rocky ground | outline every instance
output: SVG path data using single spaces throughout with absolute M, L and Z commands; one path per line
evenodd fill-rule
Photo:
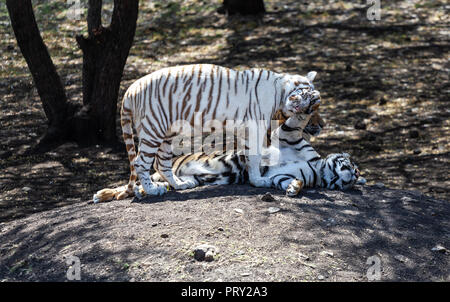
M 130 200 L 116 201 L 100 204 L 78 203 L 35 214 L 0 225 L 0 280 L 65 281 L 69 266 L 66 262 L 72 256 L 79 257 L 81 265 L 81 280 L 86 281 L 281 281 L 367 281 L 367 270 L 376 263 L 367 260 L 374 255 L 380 262 L 380 281 L 449 281 L 450 247 L 450 204 L 446 201 L 430 198 L 416 191 L 395 190 L 374 186 L 359 186 L 347 192 L 324 190 L 309 190 L 297 198 L 288 198 L 280 191 L 254 188 L 242 185 L 195 188 L 182 193 L 171 192 L 164 196 L 136 202 Z M 216 253 L 211 261 L 197 261 L 194 257 L 194 249 L 201 244 L 212 245 Z M 273 198 L 262 198 L 268 190 Z

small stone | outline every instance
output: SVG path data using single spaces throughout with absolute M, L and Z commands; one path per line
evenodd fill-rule
M 248 272 L 243 272 L 245 273 L 241 273 L 241 276 L 246 277 L 246 276 L 250 276 L 252 274 Z
M 402 255 L 398 254 L 399 255 L 395 255 L 394 258 L 395 259 L 403 263 L 404 263 L 408 262 L 408 258 Z
M 387 102 L 387 101 L 384 97 L 383 95 L 379 100 L 378 106 L 379 104 L 381 106 L 386 104 Z
M 245 212 L 243 210 L 239 208 L 235 208 L 234 211 L 238 213 L 242 214 Z
M 323 251 L 319 254 L 331 257 L 334 257 L 334 253 L 329 251 Z
M 268 192 L 266 192 L 260 199 L 265 202 L 273 202 L 277 200 Z
M 269 213 L 272 214 L 280 211 L 280 208 L 274 207 L 269 207 L 268 210 Z
M 326 278 L 322 275 L 318 275 L 317 278 L 319 280 L 323 280 Z
M 221 232 L 225 230 L 221 227 L 220 228 L 219 226 L 218 231 L 222 231 Z
M 155 227 L 159 224 L 158 223 L 154 223 L 150 226 Z
M 421 153 L 422 151 L 420 149 L 416 149 L 412 152 L 416 155 L 417 155 Z
M 381 189 L 386 187 L 385 186 L 384 183 L 383 183 L 380 182 L 373 185 L 376 187 Z
M 197 246 L 194 250 L 194 258 L 198 261 L 213 261 L 215 256 L 218 252 L 218 249 L 214 246 L 206 244 L 204 244 Z
M 161 234 L 161 238 L 167 238 L 170 236 L 167 234 Z
M 23 187 L 22 190 L 26 192 L 28 192 L 32 190 L 30 187 Z
M 300 257 L 301 257 L 307 261 L 311 260 L 309 259 L 311 258 L 307 255 L 300 253 L 298 253 Z
M 438 252 L 442 253 L 446 253 L 447 249 L 441 245 L 439 244 L 437 245 L 430 250 Z

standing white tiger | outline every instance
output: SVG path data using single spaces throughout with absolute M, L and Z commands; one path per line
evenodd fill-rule
M 257 129 L 255 140 L 262 142 L 272 116 L 277 110 L 281 110 L 287 117 L 300 112 L 311 112 L 311 105 L 321 102 L 319 92 L 315 90 L 312 81 L 317 73 L 311 72 L 305 77 L 297 75 L 281 74 L 261 69 L 238 71 L 214 65 L 201 64 L 167 68 L 157 71 L 142 78 L 133 83 L 126 92 L 122 102 L 121 121 L 123 136 L 128 153 L 131 173 L 129 183 L 126 190 L 116 197 L 120 199 L 125 198 L 136 190 L 135 183 L 138 177 L 147 195 L 159 195 L 168 191 L 165 186 L 152 182 L 150 175 L 150 170 L 155 160 L 155 168 L 173 189 L 183 189 L 194 187 L 195 183 L 181 180 L 172 173 L 172 138 L 177 134 L 171 131 L 171 127 L 176 121 L 183 120 L 193 125 L 196 113 L 201 112 L 202 123 L 213 120 L 223 122 L 227 120 L 248 121 L 264 121 L 263 129 Z M 257 187 L 270 186 L 270 179 L 261 177 L 260 168 L 261 155 L 256 152 L 246 158 L 250 183 Z M 139 139 L 139 153 L 135 153 L 132 123 Z

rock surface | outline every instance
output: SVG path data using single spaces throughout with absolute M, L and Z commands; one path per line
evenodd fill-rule
M 288 198 L 280 191 L 243 186 L 231 186 L 204 187 L 178 192 L 170 192 L 166 195 L 132 203 L 128 200 L 96 204 L 79 203 L 34 214 L 28 217 L 0 224 L 0 280 L 65 281 L 68 268 L 66 261 L 70 256 L 78 256 L 81 266 L 81 280 L 126 281 L 196 281 L 213 280 L 234 281 L 318 281 L 367 281 L 368 257 L 379 257 L 381 265 L 381 280 L 449 281 L 449 254 L 445 248 L 450 246 L 450 205 L 448 201 L 438 200 L 412 191 L 392 190 L 386 187 L 358 186 L 346 192 L 317 189 L 315 193 L 304 192 L 297 198 Z M 221 250 L 219 261 L 196 261 L 192 256 L 193 248 L 205 241 Z M 267 191 L 276 198 L 270 205 L 281 210 L 274 215 L 267 212 L 268 204 L 259 199 Z M 236 213 L 233 209 L 243 209 L 241 214 Z

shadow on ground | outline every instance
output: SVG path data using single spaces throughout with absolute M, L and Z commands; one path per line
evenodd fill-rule
M 381 280 L 412 281 L 450 281 L 448 271 L 450 254 L 448 250 L 432 251 L 437 246 L 449 247 L 450 241 L 449 225 L 450 205 L 445 201 L 433 199 L 418 192 L 396 190 L 366 186 L 346 192 L 326 190 L 309 190 L 298 198 L 289 198 L 276 191 L 240 185 L 196 188 L 182 193 L 171 192 L 158 199 L 149 199 L 145 202 L 116 201 L 100 204 L 79 203 L 35 214 L 0 225 L 0 280 L 64 281 L 69 267 L 65 260 L 74 255 L 81 260 L 81 280 L 157 281 L 367 281 L 367 270 L 373 263 L 367 263 L 368 257 L 376 256 L 381 262 Z M 193 259 L 193 247 L 203 243 L 212 244 L 219 249 L 219 256 L 212 262 L 199 262 Z M 276 198 L 273 202 L 265 202 L 260 199 L 267 190 Z M 279 212 L 269 213 L 269 207 L 277 207 Z

